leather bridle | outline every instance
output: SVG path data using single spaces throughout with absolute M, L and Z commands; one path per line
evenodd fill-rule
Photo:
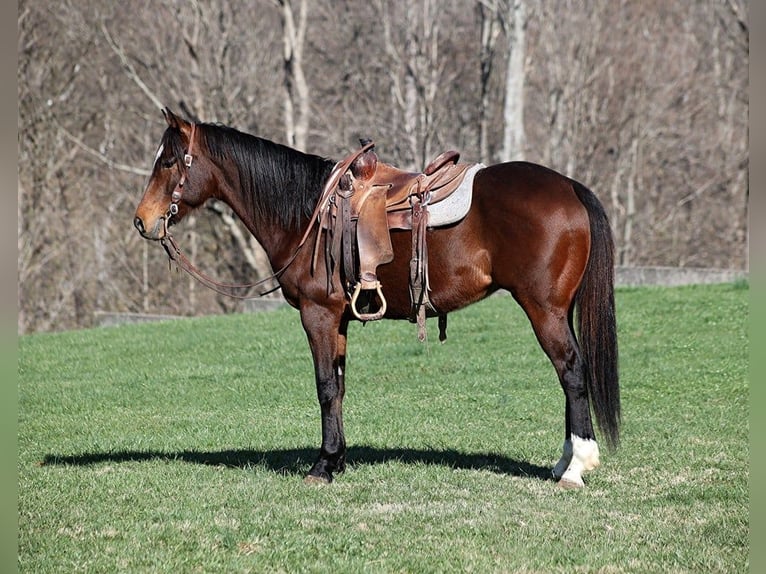
M 183 158 L 184 167 L 179 166 L 181 176 L 174 190 L 171 195 L 171 202 L 166 217 L 166 222 L 174 215 L 178 214 L 179 208 L 179 203 L 183 196 L 184 186 L 186 182 L 189 170 L 193 162 L 193 148 L 195 137 L 196 127 L 196 123 L 192 123 L 188 146 Z

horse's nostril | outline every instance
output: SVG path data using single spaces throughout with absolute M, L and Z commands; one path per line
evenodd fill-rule
M 135 217 L 134 221 L 134 225 L 138 230 L 139 232 L 144 233 L 145 231 L 144 225 L 142 219 L 139 217 Z

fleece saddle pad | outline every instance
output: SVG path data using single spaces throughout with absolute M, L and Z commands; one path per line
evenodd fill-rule
M 463 181 L 460 185 L 453 193 L 443 200 L 437 203 L 428 206 L 428 227 L 434 227 L 445 226 L 463 219 L 467 214 L 470 208 L 472 200 L 473 182 L 476 173 L 485 167 L 482 163 L 478 163 L 466 171 Z

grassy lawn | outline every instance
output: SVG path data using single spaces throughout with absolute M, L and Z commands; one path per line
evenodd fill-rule
M 451 316 L 447 343 L 438 344 L 436 325 L 429 322 L 429 344 L 418 344 L 415 326 L 401 321 L 351 326 L 345 412 L 350 467 L 329 486 L 305 485 L 302 481 L 319 447 L 319 414 L 309 353 L 297 312 L 288 308 L 263 314 L 206 318 L 21 337 L 19 341 L 19 571 L 32 573 L 77 572 L 744 572 L 748 566 L 748 431 L 748 287 L 742 284 L 704 287 L 621 289 L 617 292 L 623 404 L 622 447 L 613 453 L 602 450 L 602 467 L 586 476 L 586 489 L 566 492 L 548 478 L 563 440 L 563 394 L 521 311 L 509 297 L 497 296 Z

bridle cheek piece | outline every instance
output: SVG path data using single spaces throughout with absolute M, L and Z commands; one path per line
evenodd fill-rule
M 171 195 L 171 202 L 166 217 L 166 226 L 168 220 L 173 216 L 177 214 L 179 210 L 178 204 L 182 198 L 183 192 L 183 188 L 187 178 L 188 170 L 191 166 L 193 161 L 192 148 L 194 141 L 196 129 L 196 124 L 192 122 L 192 126 L 189 141 L 189 145 L 183 159 L 184 161 L 185 168 L 182 173 L 179 181 Z

